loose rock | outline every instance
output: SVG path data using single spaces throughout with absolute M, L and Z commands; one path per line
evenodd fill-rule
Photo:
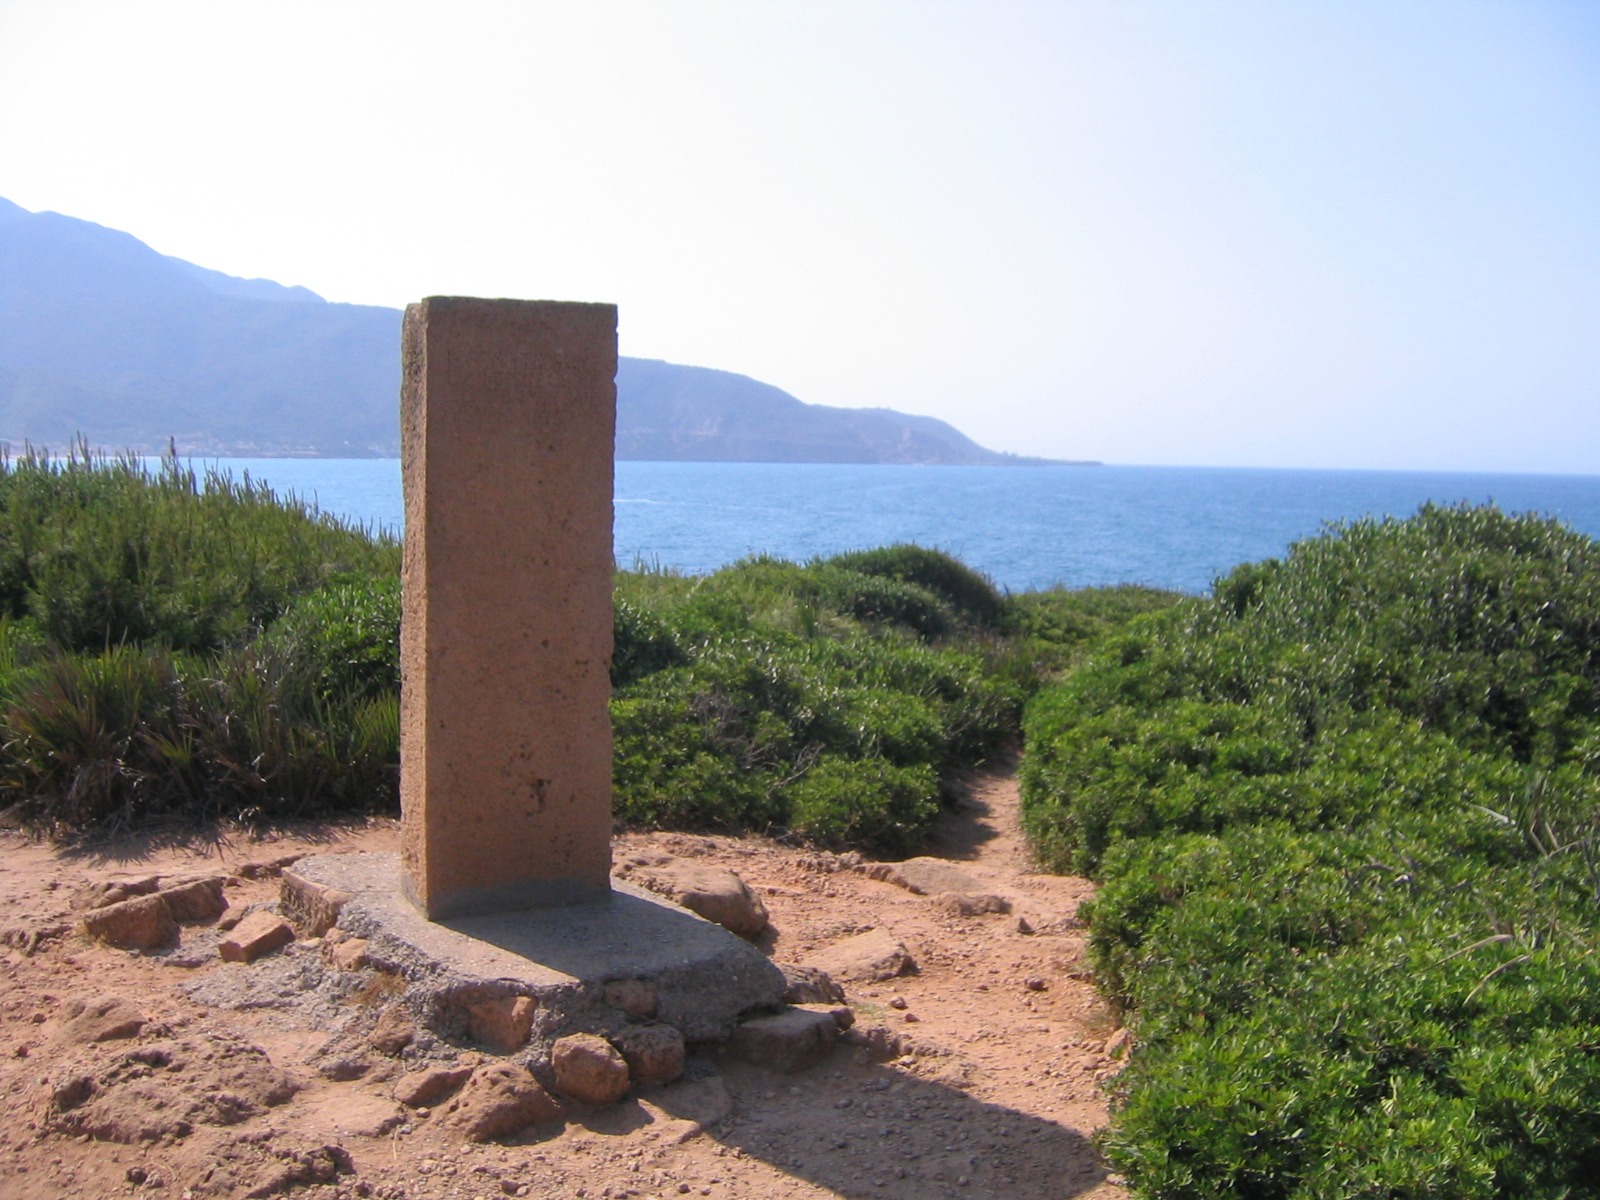
M 445 1111 L 447 1122 L 460 1130 L 468 1140 L 480 1142 L 510 1135 L 532 1124 L 557 1118 L 563 1113 L 560 1103 L 540 1086 L 525 1068 L 510 1063 L 498 1062 L 475 1069 L 459 1093 L 450 1101 Z
M 833 978 L 861 982 L 881 982 L 916 971 L 916 964 L 906 948 L 886 930 L 874 929 L 838 942 L 814 956 L 807 965 L 821 969 Z
M 449 1097 L 462 1087 L 475 1069 L 469 1065 L 451 1067 L 435 1067 L 407 1074 L 396 1083 L 393 1092 L 394 1098 L 400 1103 L 412 1108 L 432 1107 Z
M 286 921 L 265 910 L 251 913 L 239 922 L 219 944 L 219 953 L 224 961 L 249 963 L 264 955 L 291 943 L 294 939 L 294 930 Z
M 839 1034 L 838 1024 L 831 1012 L 799 1008 L 791 1008 L 774 1015 L 757 1017 L 745 1021 L 736 1030 L 730 1042 L 730 1049 L 746 1061 L 786 1073 L 802 1070 L 822 1060 L 835 1044 Z
M 610 1039 L 625 1061 L 633 1083 L 640 1086 L 669 1083 L 683 1075 L 685 1063 L 685 1044 L 681 1033 L 675 1028 L 665 1025 L 628 1026 Z
M 552 1048 L 551 1064 L 557 1089 L 564 1094 L 585 1104 L 607 1104 L 621 1099 L 629 1091 L 629 1066 L 623 1056 L 605 1039 L 589 1034 L 575 1034 L 558 1039 Z
M 468 1007 L 468 1032 L 473 1039 L 495 1053 L 511 1053 L 525 1045 L 529 1039 L 537 1006 L 530 996 L 506 996 L 474 1003 Z
M 400 1004 L 393 1004 L 383 1010 L 368 1038 L 368 1043 L 384 1055 L 397 1056 L 415 1040 L 418 1031 L 409 1013 Z
M 816 967 L 796 964 L 779 964 L 788 984 L 783 999 L 790 1005 L 809 1004 L 843 1003 L 846 999 L 844 989 L 829 976 L 827 972 Z

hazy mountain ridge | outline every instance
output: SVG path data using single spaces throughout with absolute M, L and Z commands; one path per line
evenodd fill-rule
M 61 446 L 80 433 L 103 447 L 156 450 L 174 440 L 181 451 L 198 454 L 362 456 L 398 454 L 399 310 L 329 302 L 305 288 L 236 278 L 160 254 L 129 234 L 54 213 L 34 214 L 0 198 L 0 441 Z M 841 409 L 806 404 L 776 387 L 724 371 L 625 357 L 619 362 L 617 456 L 622 459 L 791 462 L 998 463 L 1031 461 L 988 451 L 942 421 L 880 409 Z

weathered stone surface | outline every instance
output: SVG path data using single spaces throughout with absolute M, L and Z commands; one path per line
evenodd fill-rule
M 814 955 L 807 964 L 823 971 L 835 979 L 860 982 L 880 982 L 916 971 L 916 965 L 906 948 L 886 930 L 879 928 L 847 938 Z
M 764 904 L 736 873 L 726 869 L 657 856 L 621 864 L 619 875 L 667 897 L 700 916 L 716 923 L 745 938 L 755 938 L 767 927 L 768 917 Z
M 894 864 L 897 877 L 894 881 L 916 894 L 935 895 L 942 893 L 974 893 L 982 891 L 982 884 L 972 876 L 946 860 L 929 857 L 917 857 Z
M 730 1049 L 746 1061 L 786 1073 L 796 1072 L 814 1065 L 826 1056 L 838 1039 L 839 1028 L 831 1012 L 797 1008 L 791 1008 L 774 1015 L 756 1017 L 745 1021 L 739 1026 L 730 1042 Z
M 219 944 L 219 953 L 224 961 L 247 963 L 291 943 L 294 939 L 294 929 L 281 918 L 266 910 L 259 910 L 244 917 Z
M 536 1022 L 541 1040 L 569 1030 L 614 1027 L 622 1013 L 604 1002 L 604 985 L 623 979 L 649 979 L 658 993 L 655 1018 L 680 1030 L 689 1042 L 726 1039 L 743 1013 L 780 1003 L 785 985 L 781 972 L 751 944 L 626 881 L 619 881 L 604 904 L 570 906 L 548 915 L 514 912 L 455 918 L 447 923 L 429 922 L 396 889 L 397 865 L 394 855 L 354 853 L 314 857 L 296 864 L 297 873 L 354 894 L 341 913 L 339 928 L 346 936 L 372 939 L 369 952 L 385 970 L 411 981 L 426 980 L 434 1001 L 412 1009 L 433 1035 L 457 1043 L 470 1039 L 468 1005 L 509 993 L 531 996 L 539 1007 Z
M 552 1047 L 551 1063 L 557 1089 L 562 1093 L 584 1104 L 607 1104 L 621 1099 L 629 1091 L 629 1067 L 623 1056 L 606 1039 L 590 1034 L 575 1034 L 558 1039 Z
M 531 997 L 519 995 L 488 999 L 470 1005 L 468 1009 L 468 1032 L 473 1039 L 495 1053 L 510 1053 L 527 1044 L 538 1005 Z
M 368 1043 L 384 1055 L 397 1056 L 415 1040 L 418 1031 L 409 1013 L 400 1004 L 390 1004 L 380 1015 L 373 1029 L 368 1036 Z
M 279 906 L 284 915 L 309 936 L 323 936 L 337 923 L 341 910 L 351 897 L 348 892 L 319 882 L 291 869 L 282 870 L 279 888 Z
M 297 1089 L 294 1082 L 274 1065 L 260 1048 L 219 1034 L 203 1034 L 192 1038 L 142 1043 L 96 1062 L 86 1070 L 64 1072 L 52 1092 L 47 1118 L 50 1129 L 103 1141 L 129 1143 L 188 1135 L 196 1125 L 233 1125 L 290 1099 Z
M 614 306 L 434 297 L 408 307 L 403 322 L 401 427 L 405 506 L 401 714 L 402 862 L 405 893 L 430 920 L 600 899 L 609 891 L 612 739 L 609 711 L 612 619 L 616 310 Z
M 461 1089 L 444 1109 L 444 1120 L 459 1130 L 468 1140 L 480 1142 L 511 1135 L 532 1124 L 554 1119 L 562 1115 L 563 1109 L 559 1102 L 541 1087 L 525 1068 L 508 1062 L 499 1062 L 476 1068 Z
M 393 1095 L 398 1102 L 409 1107 L 433 1107 L 458 1091 L 472 1074 L 474 1069 L 471 1065 L 448 1067 L 434 1067 L 410 1073 L 404 1076 L 395 1084 Z
M 141 876 L 94 880 L 78 888 L 72 896 L 71 905 L 75 911 L 83 911 L 103 907 L 136 897 L 155 892 L 160 884 L 160 877 L 156 875 Z
M 227 910 L 228 902 L 224 894 L 224 877 L 216 876 L 175 882 L 161 888 L 157 893 L 166 904 L 174 919 L 181 924 L 197 924 L 215 920 Z
M 151 950 L 175 944 L 179 936 L 179 928 L 164 900 L 157 894 L 151 893 L 92 909 L 83 915 L 82 924 L 85 934 L 122 949 Z
M 843 988 L 831 978 L 827 972 L 817 967 L 798 964 L 779 964 L 787 984 L 783 1000 L 790 1005 L 844 1003 L 846 996 Z
M 930 903 L 950 916 L 969 917 L 988 914 L 1005 914 L 1011 912 L 1011 903 L 1003 897 L 989 893 L 963 893 L 950 892 L 935 895 Z
M 656 1016 L 659 1001 L 658 990 L 654 981 L 643 979 L 622 979 L 605 982 L 602 993 L 605 1003 L 635 1018 L 647 1019 Z
M 670 1026 L 656 1024 L 626 1027 L 611 1037 L 611 1041 L 625 1061 L 633 1083 L 640 1086 L 669 1083 L 682 1076 L 685 1065 L 685 1044 L 681 1032 Z
M 56 1036 L 61 1042 L 85 1044 L 134 1037 L 141 1031 L 147 1020 L 144 1014 L 128 1001 L 116 996 L 103 996 L 90 1001 L 70 1000 L 63 1006 L 61 1023 Z

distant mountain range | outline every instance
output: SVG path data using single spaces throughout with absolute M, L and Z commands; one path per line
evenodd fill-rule
M 226 456 L 390 456 L 398 454 L 399 310 L 328 302 L 305 288 L 235 278 L 157 253 L 131 235 L 54 213 L 31 213 L 0 198 L 0 441 L 62 447 L 79 434 L 103 448 L 156 451 L 174 441 L 181 453 Z M 881 409 L 843 409 L 806 404 L 777 388 L 734 373 L 624 357 L 618 366 L 618 458 L 660 460 L 958 464 L 1041 463 L 984 449 L 943 421 Z

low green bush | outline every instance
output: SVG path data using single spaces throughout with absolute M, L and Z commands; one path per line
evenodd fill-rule
M 886 547 L 843 553 L 826 561 L 829 565 L 862 575 L 894 580 L 914 586 L 943 599 L 964 621 L 977 628 L 998 630 L 1004 622 L 1007 610 L 1005 601 L 991 581 L 948 554 L 911 544 L 898 544 Z
M 1600 966 L 1600 655 L 1600 546 L 1552 522 L 1484 509 L 1426 507 L 1408 521 L 1356 521 L 1294 546 L 1284 560 L 1242 567 L 1218 582 L 1212 596 L 1130 621 L 1062 683 L 1035 696 L 1025 720 L 1024 823 L 1047 862 L 1097 874 L 1103 886 L 1088 910 L 1092 955 L 1103 985 L 1136 1029 L 1136 1049 L 1119 1083 L 1106 1152 L 1137 1194 L 1151 1197 L 1600 1196 L 1600 1059 Z

